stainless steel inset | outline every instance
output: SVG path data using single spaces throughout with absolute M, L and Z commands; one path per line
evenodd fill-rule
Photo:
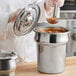
M 1 50 L 0 51 L 0 71 L 4 71 L 17 69 L 16 68 L 16 61 L 17 55 L 13 52 L 11 52 L 7 51 L 9 52 Z
M 37 30 L 41 28 L 45 28 L 50 27 L 48 25 L 50 24 L 44 23 L 40 23 L 42 24 L 37 24 L 41 26 L 39 27 L 37 27 L 33 30 L 36 32 L 35 39 L 37 43 L 38 49 L 37 48 L 38 54 L 38 69 L 40 72 L 49 73 L 59 73 L 63 72 L 65 68 L 65 64 L 66 50 L 66 43 L 68 42 L 69 38 L 69 31 L 67 31 L 63 33 L 48 33 L 38 32 Z M 57 28 L 61 28 L 59 27 L 54 27 Z

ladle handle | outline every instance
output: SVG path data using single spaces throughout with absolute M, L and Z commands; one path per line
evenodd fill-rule
M 54 7 L 53 18 L 57 18 L 58 12 L 58 5 L 55 3 Z

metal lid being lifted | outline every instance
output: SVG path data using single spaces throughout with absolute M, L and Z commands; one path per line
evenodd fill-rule
M 18 36 L 24 35 L 32 31 L 32 30 L 35 26 L 40 16 L 40 9 L 38 5 L 36 4 L 30 4 L 27 9 L 25 8 L 22 9 L 19 14 L 15 21 L 13 29 L 14 29 L 14 33 Z

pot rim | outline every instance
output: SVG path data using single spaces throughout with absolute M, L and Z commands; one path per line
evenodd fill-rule
M 8 51 L 0 50 L 0 60 L 8 60 L 17 59 L 18 57 L 16 53 L 12 51 L 13 52 Z
M 44 27 L 40 26 L 42 27 L 38 26 L 34 28 L 33 31 L 38 33 L 45 34 L 52 34 L 56 35 L 67 34 L 70 32 L 67 28 L 59 26 L 42 26 Z M 63 28 L 67 31 L 66 32 L 60 33 L 54 33 L 42 32 L 36 30 L 43 28 L 41 29 L 48 28 L 50 27 L 59 28 Z

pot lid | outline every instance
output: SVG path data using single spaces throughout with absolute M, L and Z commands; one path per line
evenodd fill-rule
M 31 4 L 27 7 L 29 8 L 23 8 L 20 12 L 18 16 L 15 21 L 13 29 L 14 29 L 14 33 L 18 36 L 24 35 L 32 31 L 32 30 L 35 26 L 40 16 L 40 9 L 38 5 L 36 4 Z
M 15 54 L 12 50 L 12 52 L 8 51 L 0 50 L 0 58 L 1 60 L 8 59 L 16 59 L 17 57 L 16 52 Z

